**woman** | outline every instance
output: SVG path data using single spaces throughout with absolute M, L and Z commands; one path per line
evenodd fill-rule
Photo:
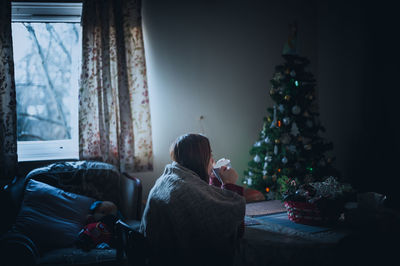
M 142 220 L 140 229 L 146 237 L 151 247 L 152 253 L 151 259 L 153 263 L 165 265 L 169 262 L 184 265 L 232 265 L 235 249 L 238 243 L 245 213 L 245 199 L 240 195 L 243 195 L 243 188 L 235 184 L 238 178 L 236 171 L 231 168 L 221 167 L 220 176 L 223 182 L 222 187 L 208 185 L 214 162 L 211 152 L 209 141 L 206 137 L 198 134 L 187 134 L 177 138 L 171 147 L 170 154 L 173 162 L 165 167 L 164 173 L 158 178 L 148 197 Z

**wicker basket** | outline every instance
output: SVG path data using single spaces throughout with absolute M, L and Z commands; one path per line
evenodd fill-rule
M 322 225 L 331 224 L 337 220 L 339 214 L 333 213 L 328 213 L 321 211 L 315 203 L 301 202 L 289 201 L 285 201 L 284 204 L 286 208 L 289 220 L 293 221 L 293 222 L 302 224 L 311 225 Z

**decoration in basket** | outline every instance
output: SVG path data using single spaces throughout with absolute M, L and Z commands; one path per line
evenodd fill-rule
M 314 225 L 325 225 L 337 223 L 343 210 L 345 202 L 355 194 L 350 184 L 337 182 L 337 178 L 331 176 L 320 182 L 308 183 L 297 186 L 295 180 L 291 180 L 289 184 L 289 189 L 283 195 L 284 204 L 286 208 L 289 219 L 294 222 L 303 224 Z

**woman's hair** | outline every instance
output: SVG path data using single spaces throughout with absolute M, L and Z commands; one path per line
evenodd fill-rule
M 211 150 L 209 140 L 205 136 L 198 134 L 186 134 L 177 138 L 170 148 L 171 159 L 176 162 L 182 166 L 187 168 L 193 171 L 199 175 L 201 179 L 207 182 L 209 178 L 208 171 L 208 167 L 211 155 Z

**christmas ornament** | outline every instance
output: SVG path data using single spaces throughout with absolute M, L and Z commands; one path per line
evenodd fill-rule
M 284 119 L 282 120 L 285 125 L 288 125 L 290 122 L 290 118 L 288 117 L 284 117 L 286 118 L 282 118 Z
M 270 128 L 272 128 L 276 127 L 277 118 L 276 113 L 276 105 L 274 105 L 273 116 L 273 122 L 272 120 Z
M 269 142 L 270 144 L 270 140 L 268 136 L 264 139 L 264 142 L 268 144 Z
M 285 164 L 288 162 L 288 159 L 285 157 L 282 158 L 282 163 Z
M 254 145 L 254 147 L 260 147 L 261 145 L 261 141 L 257 141 Z
M 267 169 L 268 165 L 268 164 L 267 160 L 264 164 L 263 168 L 264 170 Z
M 253 173 L 250 171 L 248 171 L 248 175 L 251 176 L 253 176 Z
M 247 183 L 250 187 L 252 184 L 252 179 L 250 178 L 247 179 Z
M 274 147 L 274 154 L 277 155 L 278 153 L 278 147 L 276 144 Z
M 268 173 L 267 170 L 263 170 L 263 174 L 264 176 Z
M 279 110 L 282 114 L 284 112 L 284 108 L 283 104 L 280 104 L 278 107 Z
M 271 162 L 272 160 L 272 156 L 267 155 L 266 157 L 265 155 L 265 161 L 267 162 Z
M 267 193 L 270 192 L 270 188 L 268 187 L 267 186 L 265 190 Z
M 295 82 L 295 86 L 298 87 L 299 86 L 299 82 L 296 80 Z
M 300 114 L 301 110 L 301 108 L 297 105 L 296 105 L 292 107 L 292 112 L 295 116 L 296 115 Z
M 296 151 L 296 146 L 294 145 L 290 145 L 287 147 L 287 151 L 288 149 L 291 153 L 295 153 Z
M 290 73 L 291 78 L 292 77 L 295 77 L 296 75 L 296 73 L 293 69 Z
M 278 127 L 281 127 L 282 124 L 280 120 L 278 120 L 277 123 Z
M 279 144 L 280 143 L 280 139 L 275 139 L 275 144 Z
M 274 95 L 275 94 L 275 90 L 276 89 L 272 88 L 270 90 L 270 95 Z
M 281 170 L 279 167 L 277 170 L 280 174 Z
M 253 160 L 257 163 L 259 163 L 261 160 L 260 156 L 257 154 L 254 158 Z
M 299 135 L 299 130 L 296 123 L 294 121 L 292 124 L 291 130 L 291 134 L 295 136 Z
M 268 123 L 269 122 L 271 122 L 271 117 L 269 115 L 267 118 Z
M 310 144 L 306 144 L 308 145 L 304 145 L 305 150 L 311 150 L 312 149 L 312 145 Z
M 289 101 L 291 97 L 290 95 L 285 95 L 284 98 L 286 101 Z

